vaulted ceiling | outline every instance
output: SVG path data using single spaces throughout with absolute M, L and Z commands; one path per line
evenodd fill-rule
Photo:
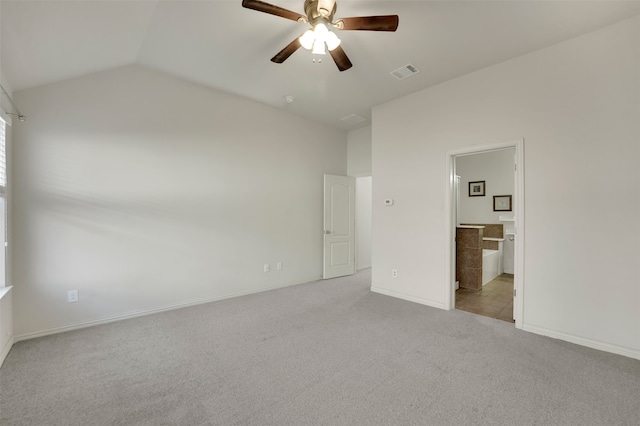
M 370 120 L 372 106 L 568 39 L 640 13 L 640 1 L 481 1 L 424 1 L 338 0 L 337 17 L 399 14 L 397 32 L 336 31 L 354 67 L 340 73 L 328 54 L 321 63 L 313 63 L 311 52 L 300 49 L 281 65 L 270 62 L 270 58 L 307 29 L 308 25 L 243 8 L 240 0 L 96 0 L 74 1 L 63 0 L 27 1 L 1 0 L 1 64 L 7 80 L 16 91 L 125 65 L 138 64 L 324 122 L 333 127 L 349 130 L 368 123 L 352 125 L 339 120 L 354 113 Z M 405 80 L 397 80 L 390 72 L 407 64 L 415 66 L 421 72 Z M 303 14 L 303 0 L 273 0 L 273 4 Z M 294 102 L 287 103 L 284 96 L 294 96 Z

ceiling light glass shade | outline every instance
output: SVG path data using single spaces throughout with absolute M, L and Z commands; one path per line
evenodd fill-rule
M 308 50 L 311 50 L 313 46 L 315 38 L 315 33 L 311 30 L 307 30 L 299 39 L 299 41 L 302 47 Z
M 329 31 L 326 37 L 325 41 L 327 45 L 327 47 L 329 51 L 333 51 L 335 49 L 340 45 L 341 41 L 337 36 L 335 33 Z
M 326 54 L 325 47 L 325 43 L 323 40 L 317 39 L 316 40 L 313 45 L 313 48 L 312 53 L 315 54 L 319 54 L 323 55 Z
M 326 25 L 322 23 L 318 23 L 315 27 L 314 31 L 316 38 L 317 39 L 321 39 L 324 41 L 329 31 L 326 26 Z
M 327 48 L 331 51 L 338 47 L 341 42 L 335 33 L 328 30 L 325 24 L 319 22 L 313 30 L 307 30 L 299 39 L 301 46 L 308 50 L 312 50 L 312 54 L 326 54 L 325 43 Z

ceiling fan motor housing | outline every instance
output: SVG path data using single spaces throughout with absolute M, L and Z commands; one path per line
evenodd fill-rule
M 338 7 L 334 0 L 305 0 L 304 6 L 304 10 L 310 24 L 313 26 L 318 23 L 331 23 Z

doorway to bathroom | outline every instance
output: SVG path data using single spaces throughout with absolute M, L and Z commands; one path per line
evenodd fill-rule
M 524 216 L 523 211 L 524 187 L 523 183 L 524 143 L 520 141 L 473 147 L 449 153 L 447 157 L 447 170 L 450 184 L 448 190 L 448 274 L 447 289 L 449 309 L 457 309 L 516 323 L 516 328 L 521 328 L 522 320 L 523 284 L 523 258 Z

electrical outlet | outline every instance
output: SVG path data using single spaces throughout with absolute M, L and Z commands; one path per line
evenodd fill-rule
M 79 300 L 79 295 L 78 290 L 69 290 L 67 294 L 67 299 L 68 303 L 78 302 Z
M 282 270 L 283 269 L 283 265 L 282 262 L 277 262 L 277 265 L 276 266 L 278 271 Z
M 398 270 L 396 269 L 392 269 L 392 276 L 393 278 L 397 278 L 398 274 Z
M 264 264 L 264 270 L 265 274 L 266 272 L 270 272 L 270 264 Z

